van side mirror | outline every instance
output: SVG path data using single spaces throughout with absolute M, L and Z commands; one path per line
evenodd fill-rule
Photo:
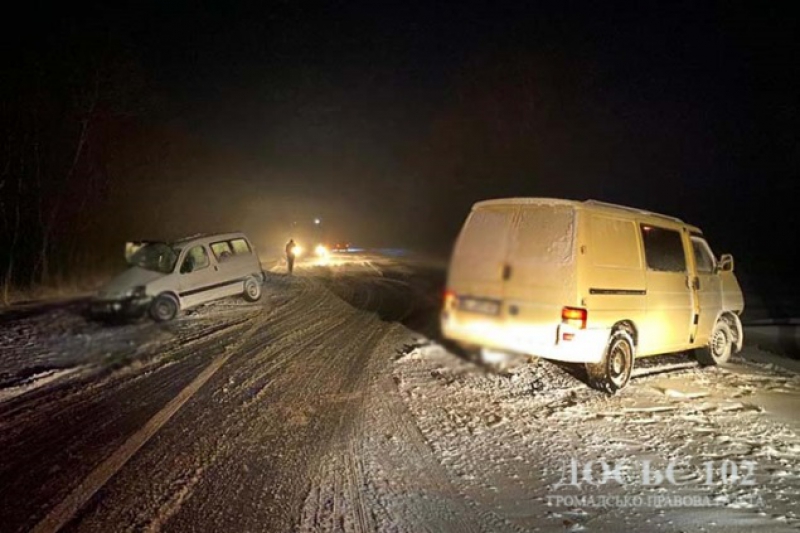
M 719 262 L 716 269 L 720 272 L 733 272 L 734 268 L 734 257 L 730 254 L 722 254 L 720 258 Z

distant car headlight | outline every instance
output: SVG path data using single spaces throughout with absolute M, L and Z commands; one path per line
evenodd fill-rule
M 328 256 L 329 252 L 328 248 L 321 244 L 315 248 L 315 252 L 317 256 L 321 257 L 325 257 Z

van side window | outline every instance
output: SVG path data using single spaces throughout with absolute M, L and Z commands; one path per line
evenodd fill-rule
M 704 240 L 694 237 L 691 239 L 696 265 L 698 273 L 713 273 L 715 268 L 715 262 L 708 246 Z
M 250 254 L 251 252 L 250 248 L 246 240 L 241 238 L 239 239 L 235 239 L 230 242 L 233 248 L 233 252 L 237 255 L 246 254 Z
M 218 261 L 223 261 L 227 259 L 233 255 L 230 244 L 226 241 L 211 243 L 210 247 L 215 256 Z
M 647 265 L 649 270 L 668 272 L 686 272 L 686 263 L 684 249 L 680 233 L 676 231 L 642 224 L 641 227 Z
M 206 250 L 204 246 L 200 245 L 192 248 L 188 251 L 180 270 L 181 273 L 190 273 L 205 268 L 209 266 L 209 258 Z

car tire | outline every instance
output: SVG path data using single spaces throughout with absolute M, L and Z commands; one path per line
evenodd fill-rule
M 262 287 L 260 281 L 255 277 L 250 277 L 245 280 L 244 284 L 244 288 L 243 295 L 244 299 L 249 302 L 256 302 L 261 299 L 262 293 Z
M 164 322 L 172 320 L 176 317 L 180 309 L 179 301 L 173 295 L 165 293 L 156 297 L 152 302 L 149 309 L 149 313 L 152 319 L 158 322 Z
M 627 385 L 631 376 L 635 360 L 633 344 L 628 334 L 622 331 L 617 331 L 612 334 L 601 361 L 597 363 L 586 363 L 586 369 L 590 386 L 607 393 L 613 394 Z
M 727 363 L 733 353 L 734 341 L 734 336 L 729 323 L 725 320 L 718 320 L 713 329 L 709 338 L 708 345 L 695 350 L 695 357 L 702 365 L 707 366 L 722 364 Z

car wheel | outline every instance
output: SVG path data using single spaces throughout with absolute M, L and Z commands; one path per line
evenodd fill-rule
M 634 353 L 632 343 L 628 335 L 620 331 L 613 333 L 602 359 L 599 363 L 587 363 L 586 368 L 590 386 L 599 390 L 612 394 L 626 386 L 630 379 L 634 364 Z
M 256 278 L 250 277 L 245 280 L 244 285 L 244 290 L 243 295 L 246 301 L 250 302 L 254 302 L 258 301 L 261 297 L 262 293 L 262 289 L 261 284 Z
M 150 306 L 149 313 L 151 317 L 158 322 L 163 322 L 172 320 L 177 316 L 179 309 L 179 304 L 176 298 L 169 294 L 161 294 L 154 299 Z
M 719 320 L 715 325 L 710 336 L 708 345 L 695 350 L 695 356 L 700 363 L 707 366 L 726 363 L 733 352 L 734 338 L 733 333 L 727 321 L 723 320 Z

